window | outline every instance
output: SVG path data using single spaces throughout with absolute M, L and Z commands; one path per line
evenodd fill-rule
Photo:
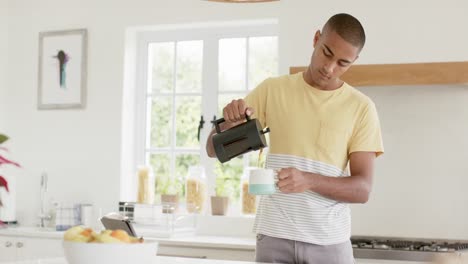
M 275 22 L 264 21 L 250 23 L 217 25 L 212 27 L 200 26 L 155 31 L 143 34 L 138 37 L 138 54 L 137 65 L 142 73 L 137 86 L 139 101 L 144 103 L 137 104 L 136 141 L 137 164 L 151 164 L 157 180 L 156 190 L 158 194 L 165 193 L 177 193 L 183 198 L 185 179 L 190 166 L 201 165 L 205 168 L 209 195 L 215 194 L 216 187 L 221 194 L 230 196 L 233 201 L 238 201 L 240 193 L 240 179 L 245 167 L 257 165 L 258 154 L 252 153 L 222 164 L 215 159 L 208 158 L 205 151 L 205 145 L 207 137 L 212 128 L 213 117 L 222 117 L 222 108 L 233 99 L 242 98 L 252 89 L 264 79 L 278 74 L 278 41 Z M 202 130 L 198 128 L 204 120 Z

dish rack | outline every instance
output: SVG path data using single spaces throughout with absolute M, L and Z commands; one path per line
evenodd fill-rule
M 186 213 L 186 210 L 179 210 L 185 213 L 180 213 L 174 205 L 170 204 L 141 204 L 130 202 L 121 202 L 119 205 L 119 213 L 128 219 L 132 223 L 135 230 L 138 235 L 154 237 L 159 237 L 168 238 L 180 235 L 191 235 L 195 234 L 196 228 L 196 220 L 197 218 L 195 213 Z

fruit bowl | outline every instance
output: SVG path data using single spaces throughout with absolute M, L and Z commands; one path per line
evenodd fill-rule
M 129 243 L 86 243 L 67 241 L 63 241 L 63 245 L 66 261 L 67 259 L 68 264 L 83 264 L 98 263 L 121 264 L 135 263 L 146 264 L 154 263 L 158 248 L 158 242 Z
M 95 232 L 93 229 L 82 226 L 75 226 L 65 231 L 63 245 L 65 258 L 69 264 L 89 264 L 93 263 L 126 264 L 130 263 L 149 264 L 154 263 L 158 248 L 158 243 L 155 241 L 146 241 L 141 238 L 133 237 L 129 235 L 123 230 L 104 230 L 99 233 Z

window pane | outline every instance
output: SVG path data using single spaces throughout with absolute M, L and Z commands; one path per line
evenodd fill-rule
M 193 166 L 199 165 L 200 160 L 200 156 L 197 154 L 180 154 L 176 156 L 176 176 L 181 178 L 185 180 L 188 172 L 188 167 Z
M 151 147 L 169 147 L 171 144 L 172 118 L 172 96 L 165 96 L 163 97 L 160 96 L 153 98 L 152 102 L 151 117 L 151 121 L 150 125 L 151 129 Z
M 278 48 L 277 37 L 250 37 L 249 40 L 249 74 L 248 72 L 249 79 L 248 88 L 251 89 L 255 88 L 257 85 L 265 79 L 272 76 L 277 76 L 278 72 Z
M 218 97 L 218 113 L 217 118 L 221 118 L 223 115 L 223 108 L 234 99 L 240 99 L 245 97 L 245 93 L 235 93 L 231 94 L 220 94 Z
M 176 145 L 179 147 L 199 147 L 199 143 L 197 137 L 198 127 L 201 114 L 201 96 L 181 96 L 176 98 L 176 137 Z
M 231 200 L 236 202 L 239 200 L 240 192 L 240 179 L 242 175 L 243 171 L 243 159 L 241 155 L 237 157 L 232 159 L 228 162 L 224 163 L 216 162 L 215 172 L 216 178 L 216 184 L 215 188 L 217 195 L 230 197 Z
M 177 69 L 176 92 L 201 92 L 202 80 L 202 68 L 203 46 L 203 41 L 182 41 L 177 43 Z
M 170 158 L 169 154 L 150 154 L 150 165 L 152 166 L 155 178 L 156 178 L 156 193 L 161 194 L 167 194 L 171 192 L 169 184 L 167 184 L 170 177 Z
M 219 77 L 219 91 L 242 91 L 247 89 L 245 80 L 246 76 L 246 38 L 233 38 L 231 39 L 221 39 L 219 42 Z
M 151 43 L 149 46 L 149 51 L 150 67 L 151 65 L 149 77 L 151 81 L 151 85 L 148 87 L 149 91 L 162 93 L 167 92 L 165 93 L 173 91 L 174 65 L 174 42 L 163 42 L 159 43 Z

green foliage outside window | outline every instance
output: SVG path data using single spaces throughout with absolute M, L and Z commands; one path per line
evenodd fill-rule
M 194 150 L 204 147 L 205 142 L 199 142 L 197 138 L 197 130 L 202 110 L 202 59 L 203 41 L 181 41 L 177 42 L 164 42 L 151 44 L 152 59 L 151 80 L 152 86 L 149 91 L 155 93 L 147 99 L 151 106 L 149 146 L 155 153 L 149 152 L 150 163 L 153 168 L 156 179 L 156 193 L 161 194 L 171 194 L 178 193 L 181 199 L 185 196 L 185 182 L 189 166 L 200 165 L 200 154 L 194 154 Z M 233 99 L 242 98 L 250 90 L 264 79 L 276 75 L 278 62 L 277 53 L 277 37 L 248 37 L 249 52 L 247 60 L 248 64 L 248 72 L 244 72 L 247 83 L 241 80 L 242 85 L 233 87 L 232 84 L 238 84 L 230 77 L 239 75 L 233 74 L 233 70 L 237 71 L 242 70 L 237 68 L 232 69 L 228 67 L 225 72 L 221 72 L 221 82 L 233 89 L 218 87 L 225 92 L 218 95 L 218 107 L 220 114 L 218 118 L 222 116 L 222 108 Z M 256 167 L 264 167 L 266 153 L 264 152 L 259 163 L 258 151 L 235 158 L 228 162 L 223 164 L 216 162 L 214 172 L 216 177 L 215 188 L 215 193 L 220 196 L 228 196 L 235 202 L 239 201 L 240 195 L 240 182 L 245 165 Z M 229 66 L 232 60 L 228 57 L 224 62 Z M 232 53 L 232 49 L 228 48 L 226 54 Z M 205 122 L 205 128 L 210 125 Z M 245 39 L 241 44 L 246 45 Z
M 218 196 L 228 196 L 235 201 L 238 201 L 240 197 L 240 180 L 243 173 L 243 161 L 242 156 L 233 159 L 228 162 L 222 164 L 217 161 L 215 169 L 216 181 L 215 190 Z
M 177 177 L 178 178 L 173 177 L 169 177 L 165 175 L 161 175 L 161 176 L 156 178 L 156 193 L 161 194 L 167 194 L 171 195 L 178 194 L 179 196 L 183 195 L 184 191 L 184 182 L 183 178 Z
M 177 106 L 176 123 L 176 147 L 199 147 L 200 145 L 197 138 L 198 127 L 201 114 L 201 96 L 185 96 L 183 97 L 177 97 L 176 108 Z

